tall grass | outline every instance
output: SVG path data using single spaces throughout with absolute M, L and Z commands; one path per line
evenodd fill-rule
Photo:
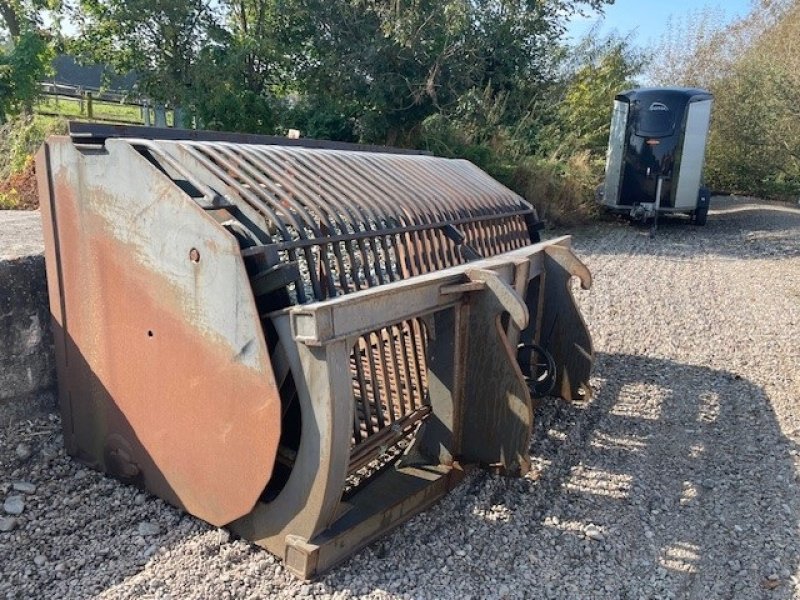
M 603 164 L 586 150 L 562 159 L 555 157 L 544 158 L 531 156 L 524 159 L 518 164 L 511 174 L 508 185 L 537 208 L 538 217 L 551 225 L 562 226 L 573 226 L 585 223 L 598 215 L 597 205 L 594 199 L 594 191 L 603 174 Z
M 501 128 L 496 129 L 491 137 L 478 144 L 471 140 L 470 136 L 442 116 L 436 116 L 427 120 L 423 126 L 421 147 L 441 156 L 464 158 L 472 162 L 531 203 L 537 211 L 538 216 L 550 226 L 572 226 L 587 223 L 598 214 L 594 193 L 596 186 L 603 180 L 604 162 L 601 156 L 586 149 L 539 155 L 526 152 L 517 139 Z

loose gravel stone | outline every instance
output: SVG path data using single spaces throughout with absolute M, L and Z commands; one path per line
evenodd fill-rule
M 18 515 L 22 514 L 25 508 L 25 503 L 22 496 L 18 495 L 13 495 L 7 497 L 4 502 L 3 508 L 6 513 L 10 515 Z
M 21 460 L 26 460 L 30 457 L 32 453 L 29 445 L 21 443 L 16 446 L 15 452 L 17 457 Z
M 150 522 L 145 521 L 138 524 L 137 529 L 138 533 L 142 536 L 152 536 L 160 534 L 160 528 L 158 524 Z
M 781 599 L 800 598 L 800 402 L 800 335 L 800 210 L 787 205 L 715 197 L 706 228 L 673 218 L 659 219 L 659 232 L 651 239 L 646 228 L 609 221 L 575 232 L 574 248 L 593 273 L 593 290 L 575 292 L 594 340 L 595 356 L 592 397 L 570 404 L 546 398 L 537 409 L 530 459 L 534 470 L 525 478 L 511 479 L 475 471 L 441 501 L 314 582 L 297 581 L 271 554 L 191 517 L 148 494 L 83 467 L 65 455 L 57 415 L 16 424 L 0 432 L 0 499 L 13 492 L 10 481 L 27 481 L 37 486 L 12 532 L 0 533 L 0 598 L 249 598 L 408 599 L 527 598 Z M 21 444 L 37 450 L 22 462 L 15 449 Z M 139 529 L 145 522 L 158 527 L 153 533 Z
M 583 531 L 586 537 L 592 540 L 599 541 L 603 541 L 605 538 L 601 530 L 596 526 L 591 524 Z
M 25 494 L 32 494 L 36 492 L 37 486 L 34 484 L 27 482 L 15 482 L 12 486 L 15 491 L 21 492 Z
M 0 532 L 9 532 L 15 529 L 17 525 L 17 520 L 13 517 L 8 517 L 2 516 L 0 519 Z

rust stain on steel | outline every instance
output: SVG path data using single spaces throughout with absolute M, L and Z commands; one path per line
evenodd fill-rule
M 132 260 L 135 248 L 115 240 L 96 213 L 87 219 L 75 202 L 69 183 L 56 180 L 55 195 L 66 320 L 60 324 L 66 349 L 65 364 L 60 366 L 59 379 L 65 382 L 72 429 L 67 448 L 82 461 L 142 485 L 167 500 L 216 526 L 228 523 L 252 510 L 270 477 L 280 433 L 280 402 L 269 362 L 257 371 L 241 362 L 232 348 L 185 318 L 185 307 L 192 299 L 180 296 L 165 274 Z M 195 258 L 189 247 L 183 256 L 188 268 L 202 268 Z

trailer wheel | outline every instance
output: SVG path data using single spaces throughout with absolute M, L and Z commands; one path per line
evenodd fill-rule
M 707 219 L 709 207 L 705 206 L 703 207 L 699 207 L 694 213 L 694 224 L 698 226 L 705 226 L 707 222 Z
M 705 187 L 701 187 L 698 192 L 698 196 L 696 208 L 693 214 L 693 220 L 695 225 L 702 226 L 706 225 L 709 207 L 710 205 L 710 191 Z

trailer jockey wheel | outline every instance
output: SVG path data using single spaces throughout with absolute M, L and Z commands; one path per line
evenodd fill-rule
M 541 398 L 550 394 L 555 386 L 556 378 L 556 366 L 553 358 L 544 348 L 534 343 L 521 343 L 518 347 L 517 361 L 533 398 Z

